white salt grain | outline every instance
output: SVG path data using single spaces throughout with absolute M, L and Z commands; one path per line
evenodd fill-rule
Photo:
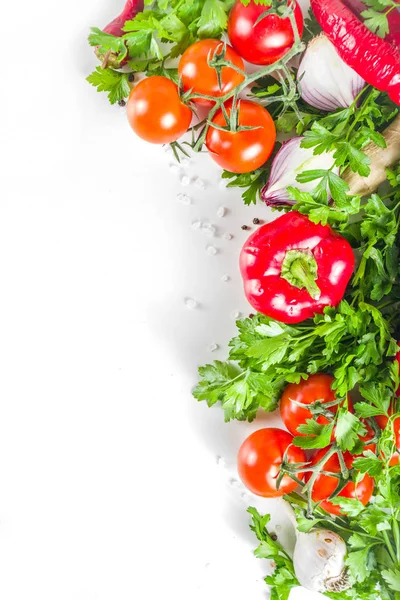
M 223 282 L 227 282 L 230 281 L 230 276 L 228 274 L 224 274 L 221 278 L 221 279 Z
M 220 218 L 224 217 L 226 215 L 227 211 L 227 210 L 224 206 L 220 206 L 217 210 L 217 217 Z
M 225 233 L 223 237 L 224 237 L 224 239 L 229 241 L 232 240 L 233 236 L 231 233 Z
M 208 245 L 206 249 L 207 253 L 210 255 L 216 255 L 218 251 L 218 250 L 215 246 L 211 245 Z
M 187 308 L 192 310 L 197 308 L 198 304 L 198 303 L 195 299 L 191 298 L 187 297 L 189 298 L 185 298 L 184 303 Z
M 213 224 L 206 222 L 204 223 L 203 223 L 201 228 L 203 233 L 207 236 L 210 237 L 214 237 L 214 236 L 216 232 L 216 228 Z
M 202 225 L 202 222 L 200 220 L 196 220 L 192 222 L 191 227 L 196 230 L 201 229 Z
M 181 193 L 180 192 L 177 196 L 177 200 L 181 203 L 185 205 L 188 205 L 192 204 L 192 198 L 185 194 Z
M 183 175 L 180 180 L 181 185 L 186 187 L 187 186 L 190 184 L 190 177 L 186 175 Z
M 213 343 L 209 345 L 208 348 L 209 351 L 212 352 L 216 351 L 219 347 L 218 344 L 214 343 Z
M 205 189 L 206 185 L 203 179 L 197 177 L 194 182 L 195 186 L 200 189 L 203 190 Z

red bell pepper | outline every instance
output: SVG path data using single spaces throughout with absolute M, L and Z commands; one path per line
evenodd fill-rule
M 381 91 L 386 91 L 394 102 L 400 105 L 400 50 L 387 41 L 372 33 L 341 0 L 311 0 L 311 7 L 316 18 L 327 36 L 334 45 L 340 57 L 366 81 Z
M 355 260 L 350 244 L 327 225 L 315 224 L 306 216 L 292 210 L 270 223 L 261 226 L 246 242 L 241 252 L 240 267 L 246 296 L 253 308 L 262 313 L 283 323 L 297 323 L 322 312 L 326 306 L 336 306 L 341 300 L 354 269 Z

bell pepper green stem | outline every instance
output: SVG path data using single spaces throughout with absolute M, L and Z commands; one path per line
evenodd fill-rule
M 305 288 L 313 299 L 318 300 L 322 294 L 316 283 L 318 275 L 318 268 L 316 260 L 314 256 L 310 250 L 289 250 L 286 253 L 281 270 L 281 276 L 292 285 L 300 289 Z

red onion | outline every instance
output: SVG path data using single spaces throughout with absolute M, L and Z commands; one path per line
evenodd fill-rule
M 323 33 L 310 41 L 300 65 L 297 76 L 299 84 L 300 95 L 306 103 L 320 110 L 331 112 L 339 108 L 344 108 L 350 106 L 365 85 L 365 81 L 340 58 L 333 45 Z
M 303 148 L 299 147 L 304 137 L 295 137 L 284 143 L 274 158 L 271 169 L 269 180 L 261 191 L 261 199 L 265 201 L 268 206 L 276 207 L 293 205 L 295 202 L 291 200 L 287 191 L 287 187 L 295 187 L 301 191 L 310 192 L 316 187 L 320 180 L 319 179 L 306 183 L 299 183 L 296 179 L 299 174 L 305 171 L 321 169 L 330 169 L 334 163 L 333 153 L 323 153 L 319 155 L 313 155 L 314 148 Z M 338 174 L 339 169 L 334 167 L 333 171 Z

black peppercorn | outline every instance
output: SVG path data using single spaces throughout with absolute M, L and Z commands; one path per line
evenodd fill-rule
M 248 228 L 248 226 L 246 225 L 242 225 L 241 228 L 243 230 L 247 230 Z
M 134 80 L 134 75 L 135 74 L 131 73 L 128 76 L 128 80 L 129 82 L 133 82 Z
M 253 224 L 257 225 L 258 224 L 260 223 L 260 219 L 256 217 L 256 218 L 253 219 Z
M 118 103 L 119 106 L 122 107 L 126 106 L 126 101 L 123 99 L 121 99 Z

